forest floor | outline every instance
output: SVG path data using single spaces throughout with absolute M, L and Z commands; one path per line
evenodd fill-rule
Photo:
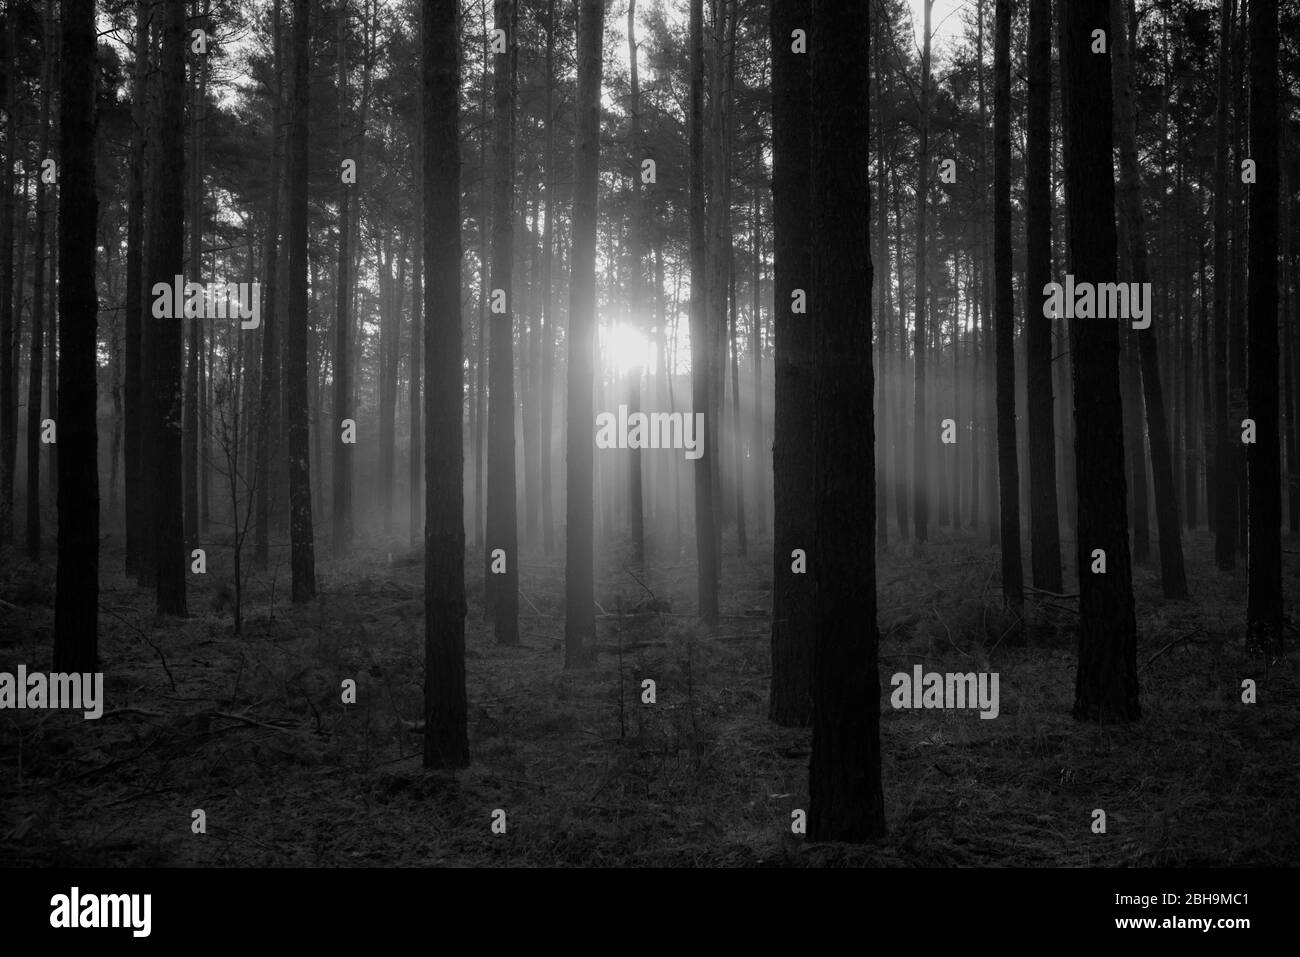
M 1192 600 L 1163 601 L 1155 559 L 1136 570 L 1142 720 L 1126 727 L 1080 724 L 1070 717 L 1075 676 L 1074 602 L 1031 595 L 1025 639 L 1012 646 L 997 584 L 998 555 L 980 532 L 940 530 L 923 550 L 894 543 L 879 560 L 883 777 L 889 835 L 866 847 L 814 845 L 791 833 L 791 810 L 806 807 L 810 731 L 779 728 L 767 721 L 771 546 L 752 547 L 746 560 L 727 538 L 720 629 L 707 635 L 695 623 L 693 551 L 650 562 L 637 583 L 617 547 L 598 559 L 599 657 L 587 670 L 563 671 L 562 562 L 535 553 L 521 565 L 521 644 L 498 647 L 482 614 L 480 561 L 471 558 L 467 658 L 472 767 L 453 775 L 420 768 L 423 646 L 422 564 L 410 548 L 364 547 L 343 563 L 319 562 L 319 601 L 299 607 L 287 602 L 287 561 L 248 584 L 243 635 L 213 599 L 229 579 L 214 555 L 207 576 L 190 576 L 190 619 L 154 621 L 152 595 L 125 578 L 110 538 L 101 557 L 100 651 L 107 701 L 99 721 L 66 711 L 7 711 L 0 715 L 0 864 L 45 866 L 654 865 L 1124 866 L 1293 865 L 1300 859 L 1300 829 L 1294 816 L 1300 741 L 1297 670 L 1290 660 L 1271 665 L 1244 649 L 1245 571 L 1214 571 L 1211 539 L 1202 531 L 1186 539 Z M 0 671 L 50 670 L 53 625 L 53 570 L 0 556 Z M 890 708 L 889 677 L 920 663 L 927 671 L 1000 673 L 1000 714 Z M 1298 559 L 1286 554 L 1285 594 L 1297 596 Z M 1258 704 L 1241 703 L 1244 678 L 1258 682 Z M 357 704 L 342 704 L 341 684 L 357 682 Z M 193 809 L 206 812 L 206 834 L 191 833 Z M 1092 833 L 1094 808 L 1106 811 L 1106 834 Z M 656 703 L 641 703 L 645 678 L 656 681 Z M 491 832 L 496 809 L 506 811 L 506 834 Z

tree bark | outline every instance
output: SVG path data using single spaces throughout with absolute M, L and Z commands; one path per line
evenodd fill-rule
M 95 277 L 98 202 L 95 187 L 95 145 L 96 29 L 94 0 L 62 0 L 62 55 L 60 59 L 59 161 L 61 185 L 59 192 L 60 363 L 58 387 L 62 397 L 58 436 L 64 448 L 59 460 L 57 570 L 53 667 L 58 672 L 93 672 L 98 670 L 97 639 L 99 544 L 99 498 L 97 456 L 97 322 L 98 300 Z
M 1135 332 L 1140 358 L 1157 514 L 1163 594 L 1171 599 L 1187 597 L 1187 589 L 1168 425 L 1165 412 L 1156 338 L 1150 327 Z M 1133 283 L 1144 284 L 1149 279 L 1136 133 L 1136 118 L 1130 61 L 1129 30 L 1125 30 L 1123 9 L 1120 0 L 1111 0 L 1115 93 L 1118 122 L 1120 169 L 1119 204 L 1126 226 Z
M 862 159 L 870 155 L 868 70 L 862 65 L 869 48 L 867 5 L 813 0 L 810 35 L 812 156 L 811 287 L 816 412 L 814 481 L 815 521 L 811 563 L 817 586 L 813 666 L 813 738 L 809 774 L 809 840 L 863 842 L 884 835 L 885 823 L 880 770 L 878 644 L 876 595 L 874 430 L 871 301 L 872 272 L 869 171 Z
M 465 767 L 469 762 L 465 660 L 465 538 L 463 504 L 463 439 L 460 166 L 457 0 L 423 0 L 422 70 L 424 259 L 424 359 L 428 383 L 424 397 L 426 490 L 425 495 L 425 726 L 423 766 L 432 769 Z
M 1033 581 L 1037 588 L 1059 593 L 1063 591 L 1056 478 L 1056 445 L 1052 375 L 1052 318 L 1044 316 L 1041 308 L 1043 287 L 1051 278 L 1051 0 L 1029 0 L 1027 143 L 1025 153 L 1026 245 L 1025 338 L 1031 515 L 1031 558 Z
M 352 184 L 343 181 L 340 166 L 339 207 L 339 240 L 335 308 L 335 327 L 333 420 L 328 431 L 334 451 L 332 462 L 332 553 L 336 562 L 349 552 L 353 537 L 352 511 L 353 443 L 343 441 L 343 421 L 353 418 L 351 396 L 351 279 Z M 346 120 L 348 96 L 347 11 L 345 2 L 341 8 L 338 27 L 339 147 L 341 160 L 359 158 L 351 155 Z
M 289 144 L 288 269 L 289 304 L 285 356 L 286 423 L 288 434 L 292 601 L 303 602 L 316 598 L 313 534 L 307 375 L 308 294 L 308 122 L 310 55 L 309 0 L 294 0 L 293 64 L 294 76 Z
M 1256 180 L 1250 187 L 1248 322 L 1249 338 L 1248 411 L 1256 426 L 1256 441 L 1247 448 L 1249 470 L 1248 639 L 1273 657 L 1283 652 L 1283 605 L 1282 596 L 1280 428 L 1278 374 L 1278 239 L 1279 235 L 1278 64 L 1278 0 L 1249 0 L 1250 78 L 1250 154 L 1256 164 Z
M 931 16 L 934 0 L 923 0 L 924 5 L 919 116 L 919 142 L 917 150 L 916 280 L 913 352 L 914 356 L 914 408 L 913 515 L 916 541 L 921 544 L 928 540 L 930 470 L 928 461 L 929 449 L 934 433 L 928 420 L 926 388 L 927 384 L 927 292 L 926 265 L 928 188 L 930 182 L 929 155 L 931 40 Z
M 1232 174 L 1228 167 L 1228 110 L 1231 30 L 1235 14 L 1235 0 L 1222 0 L 1221 9 L 1217 89 L 1215 166 L 1214 175 L 1214 298 L 1213 302 L 1215 451 L 1214 497 L 1215 560 L 1220 570 L 1235 568 L 1237 534 L 1237 494 L 1234 466 L 1233 434 L 1229 401 L 1228 357 L 1228 299 L 1230 274 L 1228 236 L 1228 177 Z
M 769 719 L 785 727 L 807 727 L 811 722 L 813 585 L 807 570 L 807 557 L 814 544 L 815 504 L 808 492 L 813 480 L 813 373 L 812 336 L 808 315 L 794 312 L 795 291 L 811 294 L 811 78 L 808 53 L 792 51 L 792 31 L 810 28 L 810 0 L 771 0 L 774 298 L 774 430 L 772 451 L 774 475 L 772 674 L 769 705 Z M 798 567 L 797 553 L 804 557 L 803 568 Z
M 689 139 L 689 201 L 691 280 L 690 309 L 692 398 L 693 414 L 703 413 L 705 426 L 700 441 L 701 456 L 694 463 L 694 484 L 697 566 L 697 605 L 699 618 L 708 627 L 715 626 L 718 618 L 718 566 L 714 471 L 716 467 L 719 438 L 713 402 L 711 336 L 706 295 L 708 282 L 705 224 L 703 91 L 704 83 L 703 0 L 691 0 L 689 26 L 690 76 Z
M 582 0 L 579 10 L 577 111 L 576 115 L 568 351 L 566 464 L 565 619 L 565 669 L 587 664 L 595 641 L 594 598 L 594 505 L 593 494 L 596 307 L 595 286 L 600 117 L 604 5 L 602 0 Z
M 518 644 L 518 538 L 515 449 L 515 401 L 513 355 L 513 319 L 516 307 L 513 284 L 515 101 L 515 75 L 517 52 L 515 0 L 495 0 L 495 28 L 506 33 L 506 52 L 495 54 L 494 91 L 493 197 L 490 269 L 493 307 L 489 319 L 489 360 L 488 457 L 485 574 L 491 585 L 487 592 L 497 643 L 508 645 Z M 498 293 L 505 299 L 503 309 L 497 312 Z
M 1136 661 L 1136 628 L 1131 579 L 1119 372 L 1119 322 L 1087 318 L 1071 322 L 1078 520 L 1077 557 L 1080 580 L 1079 662 L 1073 713 L 1076 719 L 1097 722 L 1132 721 L 1140 717 Z M 1110 53 L 1091 53 L 1092 31 L 1100 29 L 1112 37 L 1108 0 L 1073 0 L 1062 7 L 1062 89 L 1070 271 L 1085 281 L 1098 283 L 1115 281 L 1117 248 L 1112 157 L 1112 111 Z

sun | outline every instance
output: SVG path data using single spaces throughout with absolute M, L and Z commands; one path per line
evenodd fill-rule
M 651 366 L 652 352 L 648 338 L 633 325 L 623 322 L 617 322 L 604 330 L 601 343 L 602 358 L 620 375 L 626 375 L 637 370 L 646 370 Z

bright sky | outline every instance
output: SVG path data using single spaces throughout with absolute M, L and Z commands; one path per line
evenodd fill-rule
M 936 60 L 945 58 L 951 46 L 963 31 L 963 20 L 968 18 L 973 22 L 975 15 L 975 0 L 935 0 L 931 13 L 932 43 L 932 53 Z M 925 0 L 908 0 L 913 12 L 914 32 L 917 50 L 921 47 Z M 991 23 L 993 2 L 985 2 L 986 29 Z

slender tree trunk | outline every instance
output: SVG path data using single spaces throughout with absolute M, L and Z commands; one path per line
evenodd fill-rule
M 636 0 L 629 0 L 627 21 L 631 95 L 629 110 L 630 118 L 633 198 L 628 233 L 631 263 L 631 272 L 629 285 L 630 321 L 639 327 L 642 307 L 643 254 L 642 231 L 645 214 L 642 198 L 640 167 L 642 159 L 640 119 L 640 93 L 636 31 Z M 641 449 L 629 449 L 629 515 L 633 561 L 638 565 L 644 562 L 645 546 Z M 640 404 L 640 382 L 642 371 L 639 367 L 628 370 L 632 385 L 631 409 L 638 412 Z
M 276 78 L 272 113 L 271 152 L 266 234 L 264 242 L 264 299 L 261 315 L 262 340 L 261 375 L 255 456 L 254 568 L 265 571 L 268 565 L 270 504 L 273 493 L 271 450 L 279 442 L 281 375 L 279 318 L 278 314 L 280 221 L 282 176 L 282 149 L 284 54 L 281 36 L 281 0 L 275 0 L 273 19 L 274 74 Z
M 811 724 L 814 588 L 808 569 L 809 553 L 815 543 L 815 502 L 808 493 L 813 481 L 813 371 L 812 334 L 806 310 L 796 311 L 799 295 L 811 296 L 811 78 L 808 53 L 792 49 L 792 32 L 810 24 L 811 0 L 771 0 L 773 163 L 772 183 L 773 197 L 775 396 L 773 455 L 774 476 L 772 673 L 769 707 L 769 719 L 785 727 L 805 727 Z
M 184 323 L 201 321 L 181 317 L 163 318 L 151 317 L 153 346 L 151 385 L 153 412 L 150 434 L 155 445 L 154 490 L 148 507 L 153 517 L 157 607 L 160 614 L 186 616 L 186 573 L 188 566 L 184 532 L 182 454 L 182 330 Z M 178 3 L 163 8 L 158 154 L 154 194 L 157 209 L 150 262 L 152 280 L 170 289 L 175 277 L 183 273 L 185 240 L 184 220 L 185 60 L 186 41 L 184 4 Z
M 545 149 L 545 194 L 542 261 L 542 309 L 541 406 L 539 420 L 541 488 L 541 520 L 544 553 L 549 556 L 554 552 L 555 542 L 552 465 L 554 389 L 555 313 L 553 307 L 554 220 L 557 214 L 555 194 L 555 108 L 554 104 L 555 74 L 555 0 L 547 0 L 546 12 L 545 89 L 546 114 Z
M 203 319 L 188 320 L 188 361 L 185 384 L 183 442 L 184 492 L 184 526 L 187 549 L 196 547 L 199 539 L 199 436 L 200 368 L 203 362 L 204 348 Z M 207 83 L 206 54 L 195 53 L 192 69 L 199 79 L 191 103 L 191 139 L 189 237 L 189 257 L 188 270 L 193 282 L 203 284 L 202 240 L 203 224 L 203 112 L 206 107 L 206 89 Z M 193 13 L 199 13 L 199 6 L 196 0 Z
M 1160 549 L 1163 593 L 1166 598 L 1184 598 L 1187 592 L 1168 426 L 1165 413 L 1155 335 L 1150 328 L 1135 331 L 1139 351 L 1153 475 Z M 1111 0 L 1115 96 L 1118 121 L 1120 172 L 1119 203 L 1126 227 L 1133 282 L 1142 285 L 1148 281 L 1147 253 L 1136 135 L 1136 122 L 1130 62 L 1129 30 L 1125 30 L 1123 10 L 1120 0 Z
M 924 0 L 924 12 L 922 44 L 917 186 L 915 315 L 914 320 L 914 453 L 913 472 L 915 539 L 919 544 L 928 541 L 929 493 L 930 469 L 928 459 L 930 443 L 935 435 L 928 418 L 927 403 L 927 281 L 926 277 L 928 189 L 931 177 L 929 154 L 931 39 L 931 17 L 934 0 Z
M 26 473 L 26 549 L 28 557 L 34 562 L 39 561 L 41 550 L 40 470 L 41 436 L 41 409 L 46 289 L 46 247 L 48 196 L 43 177 L 38 174 L 36 181 L 36 214 L 34 244 L 34 275 L 27 411 Z M 42 66 L 39 149 L 39 157 L 50 156 L 50 115 L 55 59 L 53 48 L 54 0 L 45 0 L 42 20 L 44 43 Z
M 423 231 L 417 231 L 413 258 L 409 392 L 410 421 L 409 480 L 410 507 L 409 522 L 409 540 L 412 547 L 418 546 L 422 541 L 423 507 L 422 485 L 423 481 L 421 405 L 422 369 L 421 334 L 423 323 Z M 422 164 L 417 163 L 417 169 L 422 169 Z
M 465 654 L 465 539 L 463 505 L 463 440 L 460 171 L 459 132 L 459 65 L 456 0 L 422 0 L 423 231 L 424 277 L 424 361 L 429 385 L 425 392 L 425 464 L 427 477 L 425 495 L 425 726 L 423 764 L 426 768 L 457 768 L 469 764 Z
M 308 295 L 308 121 L 310 61 L 309 0 L 294 0 L 293 64 L 294 76 L 291 117 L 288 180 L 290 185 L 287 229 L 289 302 L 285 357 L 286 420 L 288 434 L 292 601 L 303 602 L 316 598 L 313 534 L 307 381 Z
M 1271 656 L 1280 656 L 1283 650 L 1283 602 L 1282 595 L 1280 427 L 1279 412 L 1278 367 L 1278 170 L 1278 0 L 1249 0 L 1250 71 L 1250 155 L 1256 160 L 1256 180 L 1250 187 L 1248 322 L 1249 330 L 1248 413 L 1255 423 L 1256 439 L 1247 449 L 1249 470 L 1248 639 Z
M 1223 571 L 1235 567 L 1237 532 L 1237 492 L 1234 473 L 1233 436 L 1229 401 L 1228 356 L 1228 301 L 1230 268 L 1228 260 L 1228 178 L 1232 174 L 1228 166 L 1228 87 L 1231 29 L 1235 13 L 1235 0 L 1222 0 L 1221 9 L 1217 90 L 1215 167 L 1214 176 L 1214 407 L 1216 423 L 1215 461 L 1215 556 L 1218 567 Z
M 1023 577 L 1020 536 L 1020 496 L 1015 409 L 1015 378 L 1010 197 L 1010 38 L 1011 0 L 997 0 L 995 9 L 994 70 L 994 281 L 997 381 L 996 388 L 1002 589 L 1005 604 L 1019 616 L 1023 609 Z
M 1029 17 L 1027 143 L 1025 157 L 1026 228 L 1025 335 L 1031 514 L 1031 557 L 1034 586 L 1058 593 L 1063 591 L 1056 487 L 1054 409 L 1052 378 L 1052 318 L 1044 316 L 1041 307 L 1043 286 L 1051 280 L 1051 0 L 1030 0 Z
M 1119 370 L 1119 322 L 1094 319 L 1071 322 L 1075 419 L 1076 481 L 1078 489 L 1077 558 L 1080 581 L 1079 661 L 1073 713 L 1076 719 L 1097 722 L 1131 721 L 1140 717 L 1136 661 L 1136 631 L 1128 538 Z M 1110 53 L 1091 53 L 1092 32 L 1099 28 L 1112 37 L 1108 0 L 1073 0 L 1062 6 L 1061 59 L 1070 272 L 1092 283 L 1114 282 L 1117 271 L 1113 163 Z
M 717 419 L 713 414 L 711 377 L 710 334 L 707 306 L 707 251 L 705 231 L 703 89 L 704 85 L 703 0 L 691 0 L 689 25 L 690 73 L 689 154 L 691 291 L 690 306 L 692 393 L 693 414 L 703 413 L 705 426 L 700 443 L 701 456 L 694 463 L 695 521 L 696 526 L 698 615 L 707 626 L 715 626 L 718 616 L 718 569 L 714 471 L 717 464 Z
M 345 439 L 355 439 L 355 434 L 345 435 L 343 422 L 353 419 L 351 397 L 351 279 L 352 184 L 345 180 L 340 169 L 339 202 L 339 241 L 335 306 L 335 333 L 333 418 L 328 430 L 334 451 L 332 462 L 332 554 L 336 561 L 349 553 L 352 541 L 352 488 L 354 443 Z M 346 122 L 348 95 L 347 37 L 348 33 L 347 4 L 341 5 L 338 26 L 339 148 L 342 159 L 359 159 L 349 153 L 351 145 Z
M 565 619 L 565 668 L 576 668 L 588 662 L 595 640 L 594 600 L 593 397 L 595 383 L 596 291 L 595 286 L 602 51 L 604 24 L 604 0 L 580 0 L 578 36 L 578 78 L 574 156 L 574 182 L 568 347 L 566 466 Z
M 17 362 L 15 351 L 18 338 L 15 319 L 14 285 L 15 203 L 14 168 L 20 157 L 18 128 L 20 124 L 17 107 L 18 63 L 16 37 L 18 16 L 7 15 L 5 41 L 6 45 L 5 70 L 6 87 L 5 110 L 7 131 L 3 173 L 0 177 L 0 187 L 4 190 L 3 204 L 0 208 L 0 545 L 9 543 L 13 536 L 13 515 L 16 454 L 16 382 Z
M 861 842 L 883 836 L 886 827 L 880 771 L 878 646 L 875 553 L 875 497 L 870 235 L 871 231 L 869 172 L 862 159 L 869 155 L 869 73 L 859 65 L 869 46 L 867 5 L 813 0 L 810 37 L 812 140 L 812 311 L 816 417 L 814 474 L 816 511 L 812 564 L 817 586 L 813 666 L 813 739 L 809 775 L 809 839 Z
M 513 283 L 514 184 L 513 179 L 515 138 L 514 125 L 517 46 L 515 0 L 495 0 L 495 29 L 506 31 L 506 52 L 495 54 L 494 88 L 493 191 L 491 270 L 491 296 L 489 373 L 487 523 L 485 574 L 493 583 L 489 607 L 498 644 L 518 644 L 518 542 L 515 449 L 515 402 L 513 356 L 513 321 L 516 310 Z
M 146 526 L 143 489 L 145 484 L 141 471 L 141 431 L 145 398 L 141 381 L 142 324 L 147 303 L 144 294 L 144 186 L 147 72 L 149 65 L 149 24 L 153 9 L 143 0 L 135 4 L 134 58 L 131 115 L 132 119 L 131 160 L 128 172 L 128 208 L 124 342 L 124 412 L 123 419 L 125 507 L 125 572 L 131 578 L 140 573 L 141 550 L 147 547 L 143 530 Z

